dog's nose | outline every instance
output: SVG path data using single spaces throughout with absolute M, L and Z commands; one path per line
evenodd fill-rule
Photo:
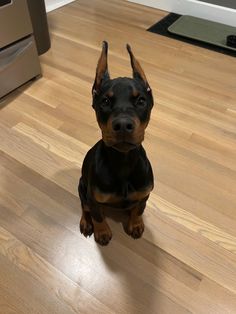
M 128 118 L 118 118 L 113 120 L 112 125 L 113 130 L 118 133 L 132 133 L 134 129 L 135 126 L 134 121 Z

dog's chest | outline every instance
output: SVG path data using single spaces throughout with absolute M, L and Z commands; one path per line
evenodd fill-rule
M 137 190 L 135 190 L 131 184 L 129 183 L 128 183 L 124 186 L 123 186 L 122 190 L 114 192 L 104 192 L 97 188 L 94 191 L 94 196 L 95 200 L 99 203 L 106 204 L 123 204 L 127 203 L 127 204 L 135 202 L 138 202 L 146 198 L 150 193 L 153 187 L 151 184 L 150 186 Z

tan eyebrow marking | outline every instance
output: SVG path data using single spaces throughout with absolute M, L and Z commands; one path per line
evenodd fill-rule
M 109 90 L 111 91 L 108 91 L 107 96 L 110 98 L 114 96 L 114 95 L 113 91 Z
M 132 92 L 133 97 L 137 97 L 139 95 L 139 91 L 134 88 Z

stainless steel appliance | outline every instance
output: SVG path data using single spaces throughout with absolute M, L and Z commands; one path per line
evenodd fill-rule
M 41 74 L 39 59 L 35 43 L 29 12 L 26 0 L 0 0 L 0 98 L 31 79 Z

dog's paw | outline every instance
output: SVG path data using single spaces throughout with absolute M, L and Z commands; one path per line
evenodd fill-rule
M 128 225 L 127 232 L 127 234 L 131 236 L 132 238 L 136 239 L 141 238 L 144 231 L 144 224 L 142 218 L 138 219 L 140 220 L 134 222 L 130 221 Z
M 112 233 L 109 227 L 103 230 L 102 229 L 97 231 L 97 233 L 95 230 L 94 235 L 95 241 L 99 244 L 103 246 L 108 245 L 108 244 L 112 238 Z
M 90 221 L 86 220 L 83 216 L 80 221 L 80 230 L 81 234 L 82 234 L 86 237 L 90 237 L 93 233 L 93 225 L 92 221 Z

